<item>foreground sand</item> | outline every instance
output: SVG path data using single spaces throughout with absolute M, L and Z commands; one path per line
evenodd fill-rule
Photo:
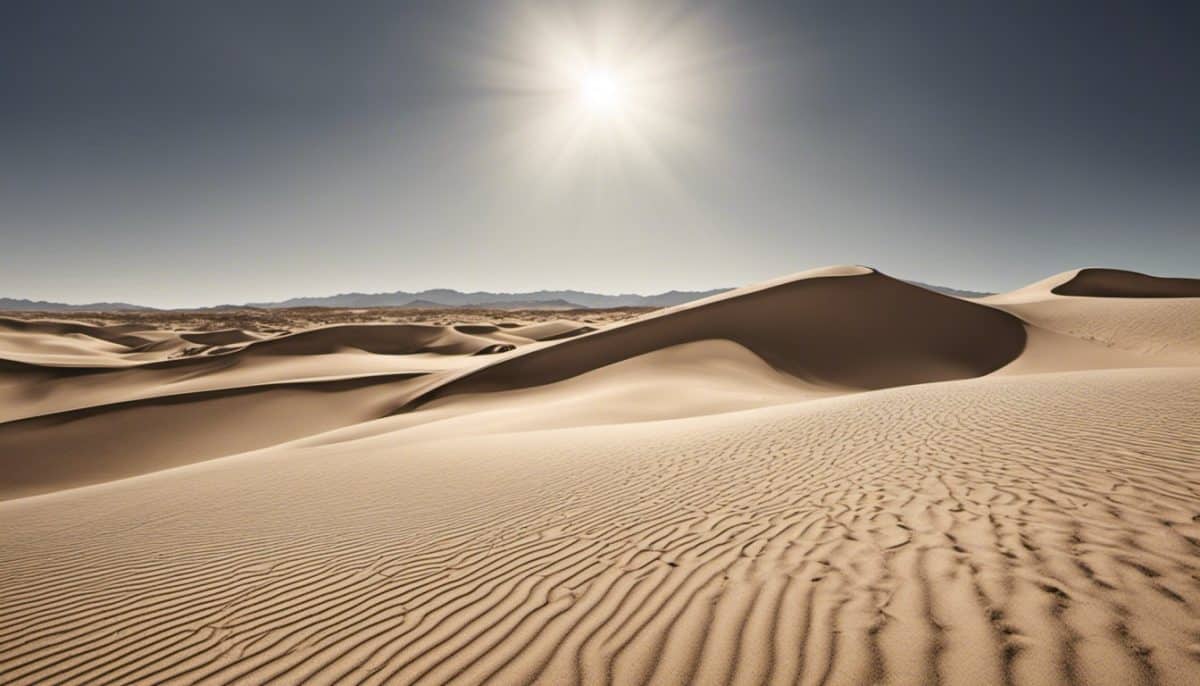
M 456 353 L 402 355 L 310 349 L 287 355 L 222 351 L 210 362 L 72 372 L 26 359 L 6 377 L 14 420 L 0 425 L 0 454 L 24 476 L 4 479 L 0 680 L 6 683 L 738 683 L 1191 684 L 1200 673 L 1200 299 L 1053 294 L 1074 272 L 979 305 L 912 290 L 865 270 L 839 268 L 752 289 L 593 334 L 487 355 Z M 746 328 L 800 311 L 808 325 L 778 325 L 768 338 Z M 892 338 L 847 346 L 847 331 L 871 332 L 886 323 Z M 226 436 L 197 455 L 193 436 L 172 431 Z M 115 475 L 96 467 L 78 484 L 89 458 L 119 465 Z M 253 438 L 250 452 L 213 460 Z

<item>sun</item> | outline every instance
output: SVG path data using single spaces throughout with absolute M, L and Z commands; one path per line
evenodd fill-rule
M 740 61 L 744 51 L 725 36 L 728 23 L 718 3 L 684 1 L 657 3 L 640 0 L 606 0 L 602 3 L 546 2 L 542 0 L 504 0 L 515 11 L 496 16 L 495 42 L 480 42 L 474 32 L 461 38 L 476 47 L 460 55 L 484 113 L 498 122 L 496 145 L 505 157 L 533 176 L 551 181 L 625 183 L 637 178 L 677 190 L 675 171 L 708 160 L 720 146 L 715 124 L 721 126 L 732 81 L 747 66 Z
M 579 100 L 587 111 L 594 114 L 607 115 L 617 112 L 624 107 L 627 96 L 625 85 L 617 75 L 610 70 L 602 68 L 594 68 L 586 71 L 581 75 L 577 86 Z

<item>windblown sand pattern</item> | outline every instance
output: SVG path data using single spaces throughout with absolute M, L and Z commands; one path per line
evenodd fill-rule
M 1200 365 L 1187 342 L 1133 351 L 1074 332 L 1042 330 L 1019 307 L 1069 307 L 1077 296 L 1055 296 L 1048 285 L 1021 305 L 998 303 L 1028 334 L 1023 348 L 989 374 L 866 391 L 793 376 L 759 360 L 752 347 L 727 340 L 685 341 L 539 387 L 453 394 L 396 415 L 414 396 L 494 365 L 468 353 L 444 353 L 468 365 L 328 393 L 338 425 L 291 431 L 287 442 L 221 459 L 187 459 L 79 488 L 49 478 L 40 496 L 24 497 L 5 481 L 0 662 L 2 683 L 839 684 L 1194 684 L 1200 677 Z M 267 355 L 174 383 L 246 388 L 248 380 L 303 369 L 286 356 Z M 105 448 L 66 434 L 74 420 L 33 426 L 38 417 L 0 424 L 0 437 L 39 436 L 76 461 Z M 399 372 L 408 356 L 363 352 L 313 354 L 344 371 Z M 267 433 L 245 427 L 241 410 L 216 418 L 181 413 L 160 422 L 208 422 L 209 431 Z M 584 343 L 585 337 L 519 345 L 493 366 Z M 1200 299 L 1120 299 L 1125 304 L 1171 302 L 1200 321 Z M 56 403 L 73 385 L 108 387 L 87 374 L 61 377 Z M 134 377 L 120 376 L 98 398 L 131 393 Z M 863 275 L 813 276 L 853 286 Z M 261 396 L 264 405 L 297 403 L 289 397 Z M 154 442 L 189 448 L 165 432 Z M 164 373 L 136 367 L 111 373 Z M 321 411 L 294 404 L 305 418 Z

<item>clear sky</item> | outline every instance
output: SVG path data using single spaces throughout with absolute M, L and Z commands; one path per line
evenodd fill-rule
M 652 292 L 734 286 L 828 263 L 863 263 L 900 277 L 977 290 L 1005 290 L 1075 266 L 1114 266 L 1167 275 L 1200 277 L 1200 4 L 1185 2 L 756 2 L 525 2 L 514 0 L 208 2 L 9 0 L 0 5 L 0 296 L 79 302 L 121 300 L 160 306 L 205 305 L 346 292 L 433 288 L 505 291 L 568 288 L 606 292 Z

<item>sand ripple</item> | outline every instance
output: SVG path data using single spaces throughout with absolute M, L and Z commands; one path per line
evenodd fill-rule
M 405 443 L 393 434 L 317 448 L 281 448 L 77 490 L 0 503 L 4 531 L 0 641 L 0 681 L 7 683 L 696 683 L 1196 684 L 1200 660 L 1200 369 L 1081 372 L 939 383 L 694 419 Z

